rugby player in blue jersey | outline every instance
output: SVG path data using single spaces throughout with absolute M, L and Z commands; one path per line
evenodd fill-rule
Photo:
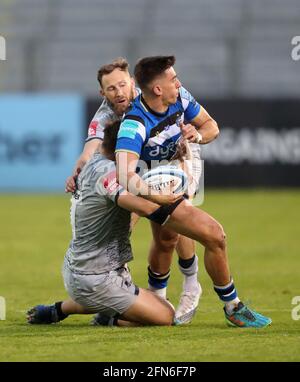
M 134 101 L 132 107 L 126 114 L 121 123 L 116 149 L 117 174 L 119 183 L 134 195 L 140 195 L 146 199 L 161 205 L 171 205 L 176 195 L 153 195 L 148 186 L 138 174 L 137 168 L 142 168 L 145 164 L 149 167 L 157 166 L 160 161 L 171 160 L 182 137 L 188 141 L 203 144 L 212 141 L 219 133 L 217 124 L 181 84 L 174 69 L 175 56 L 154 56 L 141 59 L 136 65 L 134 70 L 135 78 L 142 92 Z M 187 236 L 192 237 L 188 233 L 197 225 L 200 241 L 205 248 L 204 261 L 206 269 L 213 282 L 214 289 L 225 305 L 224 309 L 226 319 L 236 326 L 246 326 L 250 316 L 254 321 L 256 327 L 267 326 L 272 321 L 256 313 L 245 306 L 239 299 L 229 271 L 226 252 L 225 236 L 220 226 L 214 219 L 199 209 L 198 220 L 193 220 L 192 215 L 186 230 Z M 162 227 L 154 222 L 151 222 L 154 240 L 159 243 L 165 236 L 177 238 L 177 233 L 169 227 Z M 165 253 L 166 264 L 171 262 Z M 149 256 L 158 256 L 152 251 Z M 188 264 L 186 271 L 193 265 Z M 165 268 L 160 268 L 160 272 L 164 272 Z M 187 214 L 191 208 L 187 208 Z M 162 259 L 160 266 L 164 263 Z
M 166 290 L 168 279 L 170 275 L 170 267 L 173 253 L 175 246 L 179 256 L 179 268 L 184 277 L 183 289 L 178 307 L 176 313 L 177 318 L 184 323 L 190 322 L 195 313 L 202 290 L 200 283 L 198 281 L 198 259 L 195 253 L 195 245 L 193 241 L 181 235 L 179 239 L 177 235 L 170 234 L 167 230 L 161 232 L 159 238 L 153 225 L 154 237 L 151 246 L 149 258 L 148 277 L 148 288 L 166 299 Z M 88 130 L 88 135 L 83 151 L 75 165 L 73 175 L 67 179 L 66 186 L 66 192 L 75 192 L 75 182 L 77 177 L 85 163 L 90 159 L 93 153 L 101 147 L 106 123 L 114 120 L 121 119 L 133 99 L 140 94 L 140 89 L 136 88 L 133 80 L 130 76 L 128 69 L 128 62 L 123 58 L 119 58 L 110 63 L 103 66 L 98 70 L 98 79 L 100 86 L 100 94 L 104 97 L 103 101 L 92 120 Z M 194 172 L 198 172 L 201 165 L 200 153 L 198 144 L 191 144 L 191 149 L 193 153 L 193 168 Z M 200 123 L 207 122 L 206 126 L 211 132 L 214 138 L 217 128 L 215 123 L 210 123 L 208 120 L 212 121 L 202 107 L 201 114 Z M 188 127 L 184 127 L 188 139 L 191 132 Z M 195 137 L 199 140 L 199 134 Z

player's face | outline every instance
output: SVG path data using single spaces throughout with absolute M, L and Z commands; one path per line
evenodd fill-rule
M 121 116 L 126 110 L 134 97 L 134 81 L 130 76 L 128 72 L 125 72 L 117 68 L 112 73 L 102 76 L 102 87 L 101 92 L 102 96 L 105 96 L 112 105 L 116 114 Z
M 162 95 L 162 100 L 164 105 L 168 106 L 171 104 L 177 103 L 176 102 L 179 92 L 179 88 L 181 87 L 181 84 L 179 80 L 173 67 L 171 67 L 165 71 L 164 75 L 160 77 L 160 83 Z

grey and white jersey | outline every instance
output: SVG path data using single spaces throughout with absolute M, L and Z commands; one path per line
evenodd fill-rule
M 123 190 L 116 180 L 116 170 L 115 163 L 107 159 L 98 153 L 95 153 L 91 159 L 84 167 L 78 178 L 78 190 L 71 200 L 71 221 L 73 237 L 66 255 L 68 265 L 72 272 L 83 274 L 99 274 L 117 269 L 133 258 L 129 239 L 130 219 L 130 212 L 118 207 L 116 203 L 118 194 Z
M 86 142 L 87 142 L 93 139 L 102 139 L 103 141 L 104 133 L 104 129 L 107 123 L 117 119 L 120 119 L 114 111 L 110 105 L 106 98 L 104 98 L 104 99 L 89 125 L 88 132 L 88 137 L 86 138 Z
M 107 123 L 113 121 L 117 120 L 121 120 L 123 116 L 118 116 L 113 109 L 110 103 L 104 97 L 103 101 L 91 121 L 88 130 L 88 135 L 85 142 L 87 142 L 93 139 L 103 139 L 104 135 L 104 129 Z M 140 88 L 135 88 L 136 93 L 138 96 L 141 92 Z

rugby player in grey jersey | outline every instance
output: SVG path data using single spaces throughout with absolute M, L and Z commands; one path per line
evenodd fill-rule
M 32 324 L 48 324 L 60 321 L 70 314 L 83 314 L 98 313 L 97 319 L 102 318 L 101 323 L 111 324 L 117 321 L 119 326 L 144 324 L 155 325 L 172 325 L 174 316 L 174 310 L 170 303 L 150 291 L 139 288 L 132 282 L 127 263 L 133 259 L 129 237 L 130 233 L 130 212 L 132 211 L 142 216 L 147 216 L 151 219 L 155 218 L 160 206 L 130 194 L 116 183 L 116 170 L 114 161 L 114 153 L 116 138 L 116 130 L 120 126 L 115 124 L 106 129 L 101 150 L 105 156 L 96 151 L 91 159 L 83 168 L 77 179 L 77 190 L 72 196 L 72 203 L 70 215 L 72 228 L 72 238 L 64 260 L 63 275 L 65 287 L 71 299 L 48 306 L 39 305 L 31 309 L 28 313 L 28 322 Z M 181 198 L 177 196 L 174 200 Z
M 221 225 L 205 212 L 195 207 L 181 195 L 169 195 L 172 204 L 161 206 L 148 200 L 131 194 L 119 185 L 116 178 L 115 147 L 120 123 L 116 122 L 105 129 L 104 139 L 101 149 L 102 154 L 96 153 L 83 169 L 78 178 L 78 189 L 72 197 L 71 218 L 73 236 L 65 256 L 63 274 L 65 286 L 71 299 L 48 306 L 38 305 L 28 311 L 28 322 L 32 324 L 47 324 L 59 322 L 72 314 L 87 314 L 97 312 L 93 322 L 99 325 L 135 326 L 144 325 L 168 325 L 180 323 L 174 315 L 174 309 L 168 302 L 150 291 L 136 287 L 131 278 L 127 263 L 133 259 L 130 243 L 130 211 L 137 213 L 160 225 L 164 225 L 178 233 L 198 241 L 205 247 L 205 267 L 214 284 L 215 290 L 225 305 L 224 310 L 227 323 L 233 326 L 261 328 L 270 324 L 272 320 L 248 308 L 239 300 L 232 279 L 229 286 L 221 286 L 224 280 L 230 278 L 230 274 L 226 250 L 225 234 Z M 232 297 L 238 305 L 227 310 L 232 304 Z M 147 188 L 148 195 L 152 192 Z
M 189 322 L 196 311 L 202 291 L 201 285 L 198 281 L 198 258 L 195 252 L 195 246 L 194 241 L 183 236 L 177 237 L 168 235 L 167 231 L 163 231 L 159 236 L 154 232 L 149 254 L 148 281 L 149 281 L 148 288 L 166 299 L 166 287 L 170 273 L 170 269 L 173 251 L 176 248 L 179 258 L 179 269 L 184 276 L 183 289 L 180 299 L 180 301 L 176 314 L 179 319 L 181 316 L 183 322 Z M 98 79 L 100 86 L 100 93 L 105 99 L 93 118 L 90 124 L 86 141 L 83 151 L 76 163 L 72 176 L 67 179 L 66 184 L 66 192 L 74 192 L 76 188 L 76 179 L 83 166 L 90 158 L 94 152 L 100 148 L 103 137 L 104 126 L 109 122 L 121 118 L 133 99 L 139 94 L 140 90 L 135 87 L 134 81 L 130 76 L 128 69 L 128 64 L 126 60 L 122 58 L 118 58 L 110 64 L 102 66 L 98 73 Z M 193 171 L 197 172 L 201 166 L 200 149 L 199 144 L 191 144 L 194 159 L 193 164 Z M 137 220 L 136 216 L 133 213 L 132 227 Z M 204 115 L 206 112 L 203 107 Z

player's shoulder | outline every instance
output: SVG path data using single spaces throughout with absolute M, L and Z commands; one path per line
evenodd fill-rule
M 132 112 L 139 113 L 141 109 L 141 93 L 136 97 L 135 97 L 131 104 L 130 108 L 129 108 L 128 112 Z
M 109 170 L 117 168 L 116 167 L 115 162 L 105 157 L 105 156 L 98 152 L 97 152 L 93 154 L 93 155 L 90 162 L 91 167 L 93 167 L 95 171 L 105 173 L 105 169 Z
M 100 196 L 111 199 L 111 197 L 115 196 L 120 187 L 117 182 L 117 174 L 116 165 L 114 161 L 108 159 L 100 153 L 95 153 L 92 158 L 88 163 L 88 168 L 85 179 L 86 179 L 91 188 L 95 190 Z
M 123 138 L 130 139 L 131 141 L 136 139 L 136 134 L 139 134 L 145 141 L 146 136 L 147 125 L 145 116 L 139 107 L 135 100 L 132 105 L 130 109 L 126 112 L 122 119 L 118 135 L 118 139 Z M 120 149 L 119 145 L 117 143 L 117 149 Z M 124 149 L 124 147 L 121 148 Z M 130 148 L 133 149 L 133 147 Z
M 190 100 L 192 97 L 191 93 L 185 88 L 182 85 L 179 89 L 179 94 L 180 98 L 186 100 Z
M 91 185 L 95 184 L 103 179 L 107 178 L 108 176 L 110 177 L 116 174 L 116 167 L 115 162 L 112 161 L 108 159 L 101 154 L 99 153 L 95 153 L 92 157 L 90 161 L 88 163 L 86 168 L 83 169 L 85 170 L 84 175 L 85 177 Z
M 122 121 L 131 120 L 139 122 L 142 124 L 145 124 L 145 114 L 142 107 L 140 97 L 141 99 L 140 95 L 134 99 L 131 105 L 128 109 L 123 117 Z
M 95 114 L 93 118 L 93 120 L 100 120 L 104 118 L 111 118 L 115 116 L 116 115 L 115 112 L 112 107 L 109 103 L 106 98 L 104 98 L 98 109 Z
M 194 115 L 190 115 L 191 119 L 192 118 L 195 116 L 194 113 L 198 114 L 197 113 L 199 112 L 200 105 L 189 91 L 185 88 L 181 86 L 179 90 L 178 102 L 182 105 L 184 110 L 186 111 L 188 110 Z
M 109 104 L 105 98 L 104 99 L 100 106 L 94 115 L 89 125 L 88 132 L 88 137 L 86 141 L 87 141 L 94 138 L 98 138 L 103 139 L 103 131 L 105 126 L 107 122 L 116 118 L 118 118 L 117 117 L 114 111 Z

